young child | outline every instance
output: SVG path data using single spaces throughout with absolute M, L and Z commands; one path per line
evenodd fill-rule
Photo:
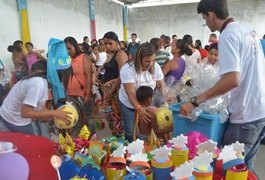
M 218 44 L 217 42 L 212 44 L 211 44 L 209 48 L 208 59 L 208 64 L 214 65 L 218 64 Z
M 156 113 L 157 109 L 155 106 L 151 106 L 153 95 L 154 92 L 152 88 L 147 86 L 141 86 L 137 89 L 136 94 L 136 96 L 138 101 L 143 108 L 147 108 L 148 114 L 149 112 L 152 118 L 152 119 L 150 123 L 146 123 L 142 121 L 139 121 L 138 124 L 138 130 L 139 128 L 138 134 L 138 138 L 142 140 L 147 140 L 148 138 L 151 134 L 152 129 L 157 137 L 163 140 L 163 141 L 165 145 L 168 141 L 170 136 L 170 132 L 169 131 L 165 129 L 165 131 L 163 133 L 156 131 L 158 126 L 156 122 Z

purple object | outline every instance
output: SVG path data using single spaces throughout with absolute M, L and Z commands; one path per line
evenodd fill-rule
M 3 153 L 5 154 L 0 154 L 0 180 L 18 180 L 16 179 L 23 180 L 27 180 L 29 175 L 29 166 L 27 160 L 21 155 L 17 153 Z

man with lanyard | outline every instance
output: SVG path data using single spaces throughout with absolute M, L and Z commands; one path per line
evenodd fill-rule
M 188 116 L 195 107 L 208 100 L 217 96 L 230 92 L 232 98 L 229 100 L 228 109 L 230 114 L 229 119 L 229 124 L 224 136 L 223 143 L 225 146 L 238 141 L 245 144 L 245 161 L 250 171 L 253 167 L 254 161 L 260 142 L 264 136 L 265 130 L 265 85 L 264 81 L 265 73 L 265 62 L 263 53 L 261 47 L 260 41 L 257 35 L 254 31 L 235 22 L 232 18 L 228 18 L 229 14 L 226 0 L 201 0 L 198 5 L 197 12 L 202 15 L 211 31 L 213 32 L 217 30 L 221 33 L 219 40 L 219 66 L 221 79 L 211 88 L 201 94 L 191 98 L 190 102 L 186 103 L 181 106 L 180 113 L 183 115 Z

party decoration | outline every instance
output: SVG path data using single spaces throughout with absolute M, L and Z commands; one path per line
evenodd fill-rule
M 27 160 L 21 155 L 17 153 L 11 152 L 12 153 L 8 153 L 0 154 L 0 179 L 7 180 L 17 180 L 15 179 L 23 180 L 27 180 L 29 176 L 29 166 Z
M 234 143 L 230 145 L 232 146 L 234 151 L 236 151 L 236 153 L 237 157 L 242 158 L 243 158 L 243 154 L 242 154 L 244 151 L 244 143 L 240 143 L 237 141 Z
M 80 170 L 80 168 L 71 157 L 67 155 L 68 156 L 64 156 L 61 166 L 59 168 L 60 176 L 62 180 L 67 180 L 77 175 Z
M 66 103 L 66 104 L 62 106 L 59 107 L 59 109 L 63 110 L 63 111 L 71 113 L 70 115 L 69 113 L 70 118 L 69 122 L 66 122 L 56 117 L 54 117 L 54 123 L 57 128 L 62 129 L 68 129 L 74 127 L 77 122 L 79 117 L 78 118 L 78 113 L 76 109 L 71 103 L 67 102 Z
M 100 119 L 98 120 L 96 120 L 95 126 L 97 130 L 99 130 L 104 129 L 105 125 L 105 122 Z
M 127 157 L 127 159 L 133 162 L 136 161 L 148 162 L 147 154 L 145 154 L 141 152 L 140 152 L 136 154 L 131 155 L 128 159 Z
M 86 140 L 88 140 L 91 134 L 86 125 L 84 125 L 80 131 L 78 135 L 79 138 Z
M 193 163 L 191 162 L 186 162 L 178 167 L 176 167 L 174 171 L 170 173 L 170 174 L 174 180 L 189 179 L 191 177 L 193 177 L 192 173 L 194 169 L 193 167 Z
M 126 150 L 127 150 L 129 154 L 135 154 L 143 151 L 144 147 L 144 141 L 138 139 L 129 144 L 128 145 L 126 148 Z
M 164 147 L 160 147 L 160 148 L 153 151 L 151 153 L 154 157 L 152 158 L 156 161 L 160 163 L 163 163 L 169 160 L 169 156 L 171 155 L 170 151 L 171 153 L 171 148 L 166 147 L 168 146 L 162 146 Z
M 209 152 L 205 151 L 204 152 L 193 158 L 195 159 L 192 160 L 194 168 L 197 168 L 198 170 L 205 171 L 212 165 L 209 164 L 213 161 L 212 158 L 212 153 L 207 153 Z
M 200 144 L 196 146 L 197 150 L 197 154 L 201 154 L 205 152 L 206 151 L 213 154 L 214 157 L 216 153 L 215 152 L 217 149 L 217 143 L 212 141 L 213 140 L 208 140 L 208 141 L 201 143 Z
M 70 179 L 71 180 L 89 180 L 86 178 L 82 178 L 78 176 L 76 176 Z
M 125 147 L 122 145 L 120 145 L 117 149 L 113 151 L 112 156 L 115 157 L 124 157 L 126 147 Z
M 60 157 L 56 155 L 53 155 L 50 160 L 51 164 L 56 171 L 57 172 L 58 180 L 61 180 L 59 169 L 60 165 L 61 167 L 62 162 Z
M 184 147 L 186 147 L 187 141 L 188 138 L 182 134 L 176 137 L 177 138 L 172 138 L 172 140 L 169 140 L 169 143 L 172 143 L 172 147 L 177 148 L 175 149 L 180 149 Z
M 224 164 L 232 160 L 233 160 L 237 159 L 236 152 L 235 150 L 234 152 L 233 146 L 229 146 L 231 145 L 227 146 L 224 146 L 224 147 L 221 151 L 220 155 L 219 155 L 218 159 L 222 159 L 223 160 L 223 164 Z

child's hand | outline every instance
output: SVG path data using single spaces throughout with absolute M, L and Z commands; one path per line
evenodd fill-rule
M 54 116 L 62 120 L 68 125 L 71 123 L 71 116 L 69 116 L 73 113 L 69 112 L 66 112 L 58 108 L 58 109 L 55 110 L 54 112 L 55 112 Z
M 146 124 L 150 123 L 152 119 L 152 115 L 149 113 L 148 112 L 146 108 L 144 107 L 143 107 L 139 110 L 138 114 L 139 112 L 139 121 L 142 121 L 146 123 Z

